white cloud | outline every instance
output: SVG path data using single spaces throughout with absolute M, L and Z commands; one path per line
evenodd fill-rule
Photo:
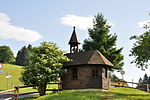
M 88 28 L 92 28 L 93 26 L 93 17 L 85 17 L 73 15 L 69 14 L 71 15 L 65 15 L 67 16 L 63 17 L 60 19 L 61 23 L 69 26 L 75 26 L 80 29 L 83 30 L 87 30 Z
M 78 16 L 70 14 L 69 14 L 65 16 L 60 19 L 61 23 L 66 25 L 69 26 L 75 26 L 80 29 L 83 30 L 87 30 L 89 28 L 93 28 L 93 21 L 94 17 L 88 17 Z M 110 22 L 106 24 L 109 24 L 107 25 L 114 26 L 114 24 Z
M 147 21 L 138 22 L 137 25 L 138 23 L 138 27 L 143 28 L 146 24 L 146 26 L 150 26 L 150 20 L 145 20 Z
M 37 32 L 32 30 L 26 29 L 22 27 L 12 25 L 10 22 L 11 20 L 9 16 L 5 14 L 1 13 L 0 14 L 0 38 L 3 39 L 12 39 L 20 41 L 29 42 L 34 42 L 42 38 L 42 36 Z

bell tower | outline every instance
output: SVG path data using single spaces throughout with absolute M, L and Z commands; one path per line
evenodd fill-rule
M 80 44 L 77 39 L 75 28 L 75 27 L 74 25 L 73 30 L 70 40 L 68 44 L 70 45 L 70 53 L 74 53 L 79 52 L 79 48 L 78 45 Z

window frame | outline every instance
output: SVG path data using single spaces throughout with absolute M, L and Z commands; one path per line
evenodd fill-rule
M 78 68 L 77 67 L 73 67 L 72 70 L 72 78 L 74 79 L 78 79 Z
M 94 78 L 98 78 L 99 76 L 99 69 L 97 68 L 93 68 L 92 71 L 92 77 Z

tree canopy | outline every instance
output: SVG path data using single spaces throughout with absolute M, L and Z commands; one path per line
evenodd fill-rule
M 32 45 L 28 45 L 28 47 L 24 46 L 23 48 L 22 46 L 22 49 L 18 51 L 16 59 L 16 63 L 15 61 L 16 64 L 21 66 L 25 66 L 29 65 L 30 57 L 32 54 Z
M 93 21 L 93 28 L 88 29 L 88 33 L 90 37 L 89 38 L 84 40 L 83 46 L 83 50 L 85 51 L 90 50 L 98 50 L 110 61 L 114 64 L 114 69 L 121 70 L 122 70 L 123 64 L 124 64 L 123 61 L 123 54 L 122 56 L 121 52 L 123 48 L 121 48 L 117 49 L 116 44 L 117 39 L 117 35 L 115 34 L 109 34 L 110 30 L 108 30 L 112 27 L 109 25 L 108 26 L 107 20 L 105 20 L 103 15 L 98 13 L 95 17 L 95 19 Z
M 147 31 L 141 35 L 138 36 L 136 35 L 133 36 L 129 39 L 133 40 L 133 39 L 137 41 L 133 44 L 133 47 L 132 47 L 130 56 L 134 56 L 134 60 L 130 63 L 135 63 L 137 67 L 142 69 L 143 70 L 149 66 L 150 65 L 149 60 L 150 62 L 150 30 Z
M 31 57 L 29 66 L 24 67 L 24 72 L 22 74 L 21 81 L 26 85 L 32 85 L 37 89 L 38 89 L 40 95 L 44 95 L 46 90 L 46 86 L 48 82 L 53 82 L 58 81 L 60 77 L 65 71 L 66 70 L 62 69 L 62 64 L 68 61 L 68 59 L 67 57 L 63 55 L 63 51 L 60 50 L 56 45 L 56 44 L 48 42 L 42 42 L 40 46 L 36 47 L 33 48 L 33 53 Z
M 13 52 L 12 51 L 9 46 L 0 46 L 0 62 L 3 63 L 11 63 L 15 61 Z

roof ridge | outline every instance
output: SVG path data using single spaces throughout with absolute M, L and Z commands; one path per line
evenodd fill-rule
M 106 64 L 103 58 L 104 56 L 101 54 L 102 53 L 98 51 L 98 53 L 100 57 L 104 63 L 105 64 Z M 103 57 L 101 57 L 102 55 Z
M 113 66 L 113 64 L 101 52 L 97 50 L 98 51 L 98 53 L 103 62 L 104 62 L 104 64 L 108 65 Z M 106 61 L 107 60 L 107 62 Z M 108 62 L 108 63 L 107 63 Z
M 92 54 L 90 57 L 89 62 L 88 60 L 88 64 L 90 64 L 91 60 L 94 55 Z M 92 51 L 93 52 L 94 52 L 95 54 L 96 50 L 90 50 L 90 51 L 86 51 L 88 52 Z

